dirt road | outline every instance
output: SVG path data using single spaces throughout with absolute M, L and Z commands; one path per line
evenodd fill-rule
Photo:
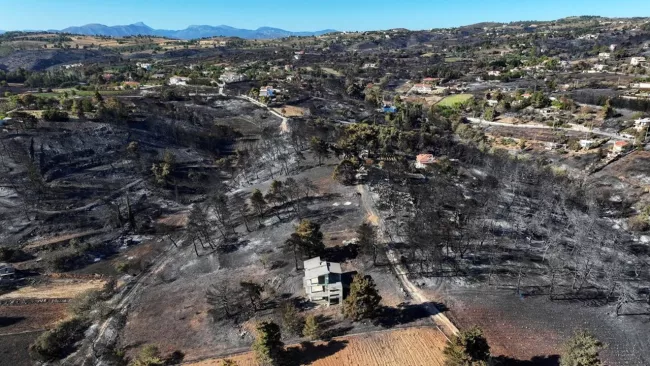
M 386 253 L 392 268 L 398 278 L 404 289 L 410 297 L 419 303 L 424 304 L 430 314 L 431 319 L 446 336 L 450 337 L 458 333 L 457 327 L 442 313 L 438 309 L 432 301 L 426 297 L 423 293 L 408 277 L 408 272 L 400 262 L 397 253 L 387 245 L 386 247 Z M 387 244 L 386 235 L 386 230 L 383 219 L 375 207 L 374 201 L 365 185 L 357 185 L 358 191 L 361 195 L 362 204 L 368 215 L 376 218 L 379 240 Z
M 597 129 L 590 129 L 586 127 L 578 125 L 572 125 L 568 128 L 562 127 L 554 127 L 541 124 L 515 124 L 498 122 L 494 122 L 488 121 L 478 118 L 467 117 L 467 119 L 470 123 L 475 124 L 492 126 L 496 126 L 517 128 L 540 129 L 552 129 L 572 131 L 590 133 L 607 137 L 618 140 L 627 141 L 632 141 L 633 139 L 624 137 L 618 134 L 601 131 Z
M 240 95 L 235 98 L 243 99 L 248 101 L 260 107 L 265 109 L 282 120 L 280 127 L 281 133 L 288 133 L 289 131 L 288 118 L 273 110 L 266 105 L 248 96 L 244 95 Z
M 178 248 L 174 246 L 169 246 L 166 250 L 161 253 L 153 260 L 154 266 L 137 277 L 134 281 L 127 285 L 127 288 L 116 298 L 117 302 L 115 305 L 111 316 L 97 326 L 95 333 L 91 336 L 87 337 L 85 344 L 74 354 L 62 362 L 62 365 L 90 365 L 97 364 L 97 357 L 102 354 L 96 350 L 108 350 L 117 340 L 119 329 L 119 318 L 126 316 L 132 299 L 139 294 L 142 287 L 150 283 L 150 280 L 171 262 L 175 257 L 171 254 L 176 252 Z M 182 247 L 182 241 L 179 241 L 178 245 Z

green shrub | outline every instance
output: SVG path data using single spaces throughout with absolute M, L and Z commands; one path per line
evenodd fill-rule
M 568 341 L 564 344 L 561 356 L 560 363 L 561 366 L 599 366 L 603 364 L 598 353 L 606 346 L 603 343 L 590 334 L 584 331 L 579 331 Z
M 42 115 L 44 120 L 48 121 L 57 122 L 65 122 L 69 120 L 69 117 L 67 112 L 54 109 L 48 109 L 44 111 Z
M 161 366 L 165 364 L 164 360 L 160 357 L 160 352 L 157 346 L 149 344 L 144 346 L 140 351 L 136 359 L 128 364 L 131 366 Z
M 99 302 L 103 300 L 103 295 L 101 291 L 97 290 L 89 290 L 75 297 L 68 305 L 68 309 L 75 315 L 79 316 L 83 316 L 89 313 L 97 304 Z
M 69 249 L 56 254 L 51 257 L 48 261 L 48 266 L 50 270 L 63 272 L 72 270 L 78 267 L 83 260 L 83 256 L 84 255 L 73 249 Z
M 129 263 L 127 262 L 119 262 L 114 265 L 115 269 L 118 273 L 127 273 L 129 268 Z
M 650 229 L 650 224 L 647 216 L 643 215 L 639 215 L 633 217 L 628 220 L 628 226 L 630 230 L 637 232 L 642 232 L 646 231 Z
M 29 348 L 29 353 L 31 358 L 40 361 L 44 362 L 57 360 L 65 357 L 74 351 L 75 344 L 83 338 L 85 330 L 89 327 L 89 323 L 86 319 L 79 317 L 74 317 L 60 323 L 54 328 L 40 335 Z

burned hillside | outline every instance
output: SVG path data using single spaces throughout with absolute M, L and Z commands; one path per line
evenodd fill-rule
M 240 113 L 242 105 L 228 112 L 218 108 L 237 102 L 225 99 L 217 103 L 220 107 L 193 107 L 189 104 L 135 100 L 124 104 L 131 110 L 128 118 L 103 122 L 40 122 L 32 127 L 21 126 L 20 121 L 8 126 L 2 140 L 2 163 L 3 175 L 2 217 L 8 229 L 2 232 L 3 240 L 16 248 L 52 237 L 92 232 L 80 240 L 90 245 L 107 246 L 100 258 L 117 249 L 115 239 L 126 233 L 141 233 L 154 232 L 157 218 L 172 213 L 180 207 L 175 201 L 190 200 L 194 197 L 205 193 L 204 182 L 224 180 L 216 161 L 234 153 L 237 140 L 243 135 L 237 129 L 241 123 L 233 123 L 230 118 Z M 247 117 L 251 123 L 264 123 L 261 115 L 253 113 Z M 76 266 L 96 258 L 97 254 L 85 256 Z M 54 249 L 66 249 L 66 241 L 62 240 L 61 247 L 52 245 Z M 53 255 L 46 247 L 45 256 Z

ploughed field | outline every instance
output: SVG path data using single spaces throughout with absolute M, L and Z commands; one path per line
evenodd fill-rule
M 319 366 L 369 366 L 373 365 L 400 366 L 444 366 L 444 357 L 443 352 L 446 342 L 446 338 L 439 330 L 429 327 L 422 327 L 379 332 L 336 338 L 328 342 L 318 342 L 305 345 L 288 347 L 289 353 L 299 364 Z M 258 366 L 253 353 L 249 352 L 229 358 L 243 366 Z M 189 366 L 216 366 L 222 364 L 222 359 L 211 359 L 190 364 Z

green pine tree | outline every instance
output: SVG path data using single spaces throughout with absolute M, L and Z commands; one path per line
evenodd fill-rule
M 561 356 L 560 363 L 561 366 L 596 366 L 603 365 L 599 358 L 599 352 L 605 345 L 586 331 L 579 331 L 572 338 L 565 343 Z
M 272 366 L 280 364 L 282 356 L 284 344 L 281 340 L 281 336 L 280 327 L 275 323 L 267 321 L 264 321 L 259 323 L 256 329 L 257 331 L 257 336 L 253 346 L 254 351 L 259 364 Z
M 349 296 L 344 300 L 343 311 L 345 316 L 356 321 L 367 318 L 371 318 L 375 316 L 379 308 L 379 304 L 381 300 L 381 296 L 377 292 L 376 286 L 372 278 L 359 273 L 354 276 L 350 289 Z
M 321 334 L 321 328 L 319 323 L 314 315 L 309 315 L 305 320 L 305 325 L 302 332 L 304 336 L 312 340 L 316 340 L 320 338 Z
M 325 249 L 323 241 L 323 235 L 319 228 L 321 226 L 306 219 L 301 221 L 299 225 L 296 229 L 296 233 L 301 239 L 300 243 L 303 247 L 303 252 L 307 254 L 308 257 L 312 257 L 320 255 Z
M 452 338 L 444 350 L 444 353 L 447 357 L 445 364 L 447 366 L 487 366 L 490 359 L 490 348 L 485 338 L 481 329 L 475 327 L 461 332 Z

